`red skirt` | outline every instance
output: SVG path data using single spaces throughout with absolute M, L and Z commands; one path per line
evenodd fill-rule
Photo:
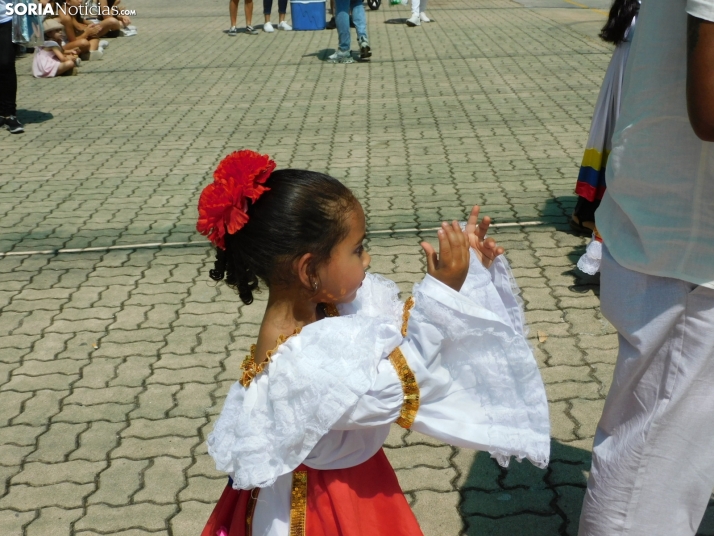
M 293 472 L 293 484 L 291 502 L 291 516 L 290 536 L 423 536 L 419 526 L 401 490 L 395 474 L 381 448 L 374 456 L 362 464 L 351 468 L 331 470 L 315 470 L 302 465 Z M 259 490 L 236 490 L 227 485 L 200 536 L 251 536 L 252 516 Z

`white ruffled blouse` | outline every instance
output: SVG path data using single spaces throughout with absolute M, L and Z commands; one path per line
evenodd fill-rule
M 245 388 L 238 382 L 230 389 L 222 411 L 208 440 L 208 449 L 218 469 L 231 475 L 236 489 L 261 488 L 253 519 L 253 536 L 286 536 L 289 531 L 291 472 L 302 463 L 314 469 L 339 469 L 359 465 L 373 456 L 386 440 L 391 424 L 404 416 L 406 387 L 389 356 L 398 348 L 415 378 L 419 393 L 418 409 L 410 420 L 410 428 L 450 444 L 489 452 L 504 467 L 511 457 L 526 458 L 539 467 L 547 466 L 550 446 L 548 409 L 543 382 L 527 340 L 518 290 L 505 257 L 499 256 L 490 269 L 485 269 L 472 251 L 469 274 L 459 293 L 428 275 L 413 290 L 415 304 L 409 316 L 405 337 L 402 333 L 402 320 L 407 317 L 395 283 L 378 275 L 368 274 L 353 303 L 338 306 L 340 314 L 306 326 L 277 349 L 267 367 Z

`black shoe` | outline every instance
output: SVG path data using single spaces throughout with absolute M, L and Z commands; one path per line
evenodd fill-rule
M 332 30 L 336 29 L 336 23 L 334 15 L 326 24 L 326 29 L 330 29 Z
M 246 26 L 246 33 L 250 35 L 258 35 L 259 32 L 253 27 L 251 26 Z
M 360 59 L 364 60 L 370 58 L 372 55 L 370 46 L 366 37 L 359 38 L 360 54 Z
M 15 134 L 24 133 L 24 127 L 21 122 L 17 118 L 14 114 L 13 116 L 9 116 L 4 118 L 4 126 L 11 132 L 9 133 Z

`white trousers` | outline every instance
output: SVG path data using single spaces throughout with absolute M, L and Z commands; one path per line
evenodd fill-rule
M 601 307 L 604 315 L 619 332 L 619 352 L 612 384 L 594 440 L 592 467 L 580 521 L 579 536 L 690 536 L 696 533 L 714 486 L 714 290 L 675 279 L 651 276 L 629 270 L 617 264 L 604 247 L 601 274 Z
M 411 4 L 412 12 L 413 15 L 418 15 L 422 12 L 425 12 L 426 8 L 427 0 L 411 0 Z

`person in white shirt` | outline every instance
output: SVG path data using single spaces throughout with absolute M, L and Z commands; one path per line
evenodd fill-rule
M 604 241 L 601 275 L 601 304 L 603 313 L 619 332 L 619 353 L 611 388 L 595 435 L 592 466 L 580 521 L 579 536 L 687 536 L 696 534 L 714 485 L 714 233 L 714 115 L 714 0 L 646 0 L 642 5 L 625 75 L 621 112 L 613 137 L 606 178 L 608 187 L 594 219 Z

